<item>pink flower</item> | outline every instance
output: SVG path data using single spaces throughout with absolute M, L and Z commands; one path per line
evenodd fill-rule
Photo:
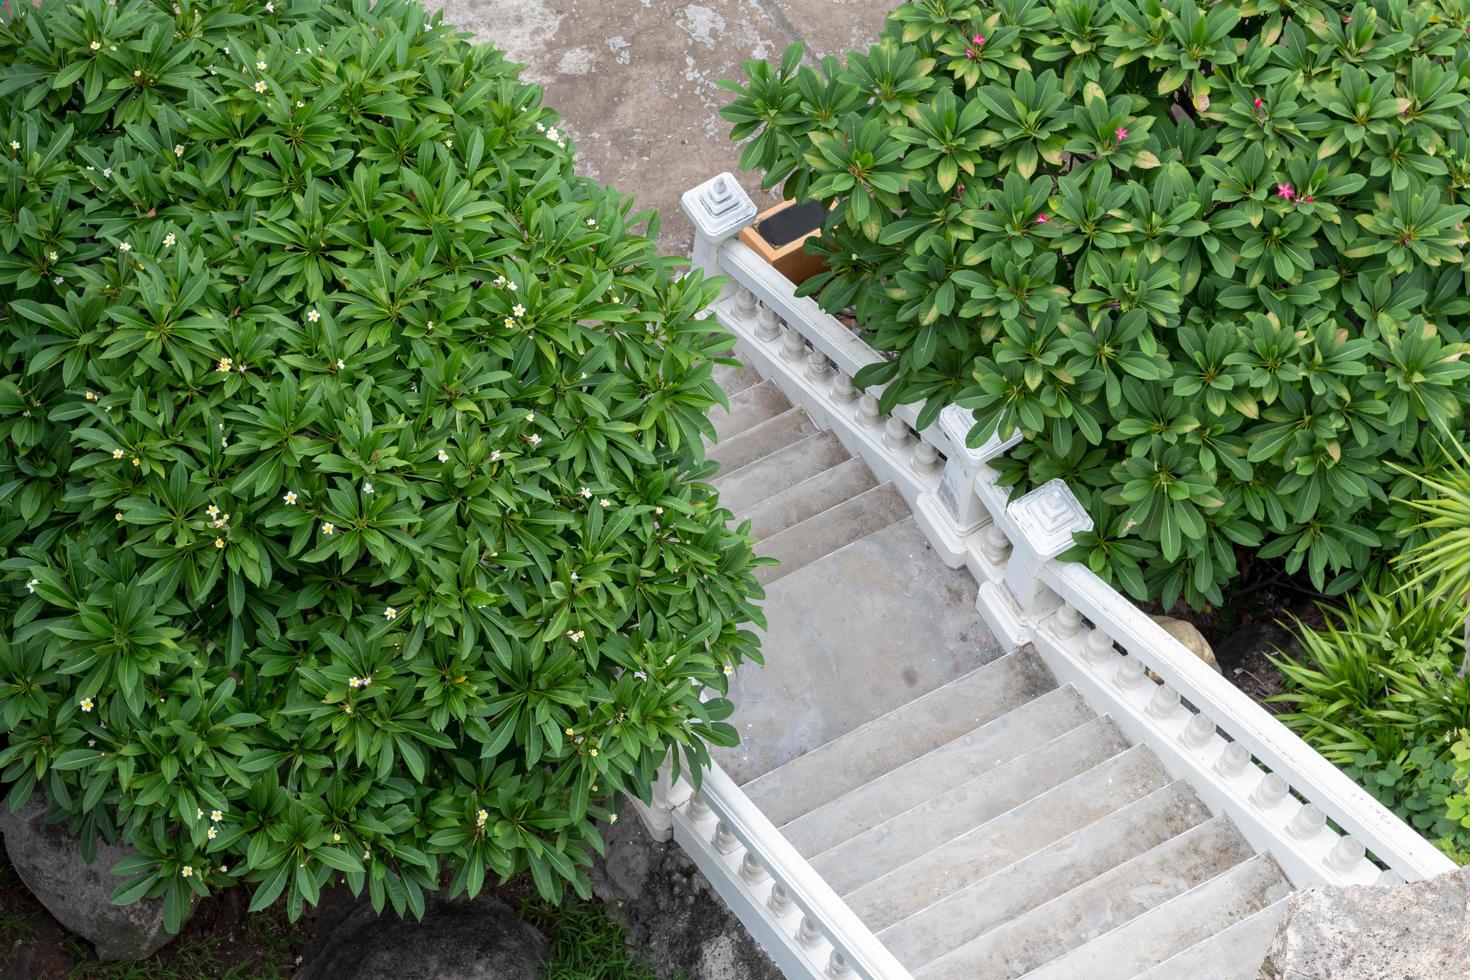
M 1263 108 L 1263 101 L 1260 97 L 1256 97 L 1253 102 L 1253 108 L 1258 109 Z
M 983 45 L 985 42 L 985 37 L 977 33 L 973 37 L 973 41 L 975 45 Z
M 1278 196 L 1290 202 L 1295 195 L 1295 191 L 1288 181 L 1283 183 L 1278 183 L 1276 189 Z
M 1118 140 L 1121 141 L 1126 139 L 1129 131 L 1125 128 L 1121 127 L 1115 131 L 1115 135 Z
M 1036 216 L 1035 223 L 1040 224 L 1045 224 L 1050 222 L 1049 218 L 1044 212 Z
M 967 59 L 972 61 L 976 58 L 978 53 L 976 49 L 972 47 L 967 47 L 965 52 Z
M 1299 198 L 1299 203 L 1313 203 L 1315 199 L 1312 195 L 1306 195 Z

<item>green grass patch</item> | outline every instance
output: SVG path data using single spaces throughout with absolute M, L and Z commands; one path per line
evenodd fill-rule
M 542 902 L 528 901 L 521 906 L 521 917 L 547 934 L 551 944 L 551 955 L 545 966 L 544 980 L 688 980 L 683 970 L 670 974 L 659 973 L 649 961 L 629 947 L 625 928 L 611 917 L 605 905 L 599 902 L 569 903 L 557 907 Z

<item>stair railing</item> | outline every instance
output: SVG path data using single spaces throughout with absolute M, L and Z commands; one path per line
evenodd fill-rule
M 666 763 L 654 785 L 652 807 L 632 801 L 655 839 L 676 841 L 691 857 L 722 898 L 788 977 L 821 980 L 911 980 L 911 976 L 764 814 L 716 763 L 702 773 L 698 790 L 685 778 L 672 779 Z
M 902 494 L 937 553 L 950 567 L 967 567 L 979 583 L 978 609 L 1006 649 L 1032 644 L 1061 682 L 1074 684 L 1096 711 L 1111 715 L 1132 740 L 1149 746 L 1176 777 L 1187 778 L 1214 812 L 1228 814 L 1257 849 L 1272 854 L 1294 884 L 1369 884 L 1428 878 L 1456 865 L 1257 704 L 1194 655 L 1126 598 L 1082 565 L 1057 559 L 1091 522 L 1066 483 L 1057 479 L 1012 500 L 989 463 L 1016 444 L 1020 436 L 966 448 L 970 414 L 952 407 L 918 433 L 915 406 L 899 406 L 886 416 L 879 412 L 878 386 L 858 393 L 851 380 L 858 370 L 884 359 L 845 325 L 826 313 L 736 238 L 756 209 L 733 176 L 725 173 L 686 193 L 682 205 L 695 224 L 694 266 L 730 280 L 712 312 L 737 338 L 737 348 L 758 370 Z

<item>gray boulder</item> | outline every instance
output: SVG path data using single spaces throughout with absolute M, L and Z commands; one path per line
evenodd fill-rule
M 1441 980 L 1470 977 L 1470 871 L 1470 867 L 1425 881 L 1391 887 L 1354 886 L 1309 888 L 1292 895 L 1259 974 L 1259 980 Z
M 1210 645 L 1198 628 L 1187 621 L 1163 615 L 1152 615 L 1153 621 L 1161 627 L 1199 659 L 1217 672 L 1221 671 Z
M 98 957 L 105 961 L 129 961 L 147 957 L 174 938 L 163 926 L 163 902 L 151 899 L 126 906 L 111 905 L 109 895 L 126 880 L 108 873 L 119 860 L 137 854 L 132 847 L 98 842 L 95 860 L 89 864 L 83 858 L 79 842 L 68 834 L 64 823 L 47 824 L 44 819 L 49 806 L 42 793 L 34 792 L 26 806 L 16 813 L 0 802 L 0 827 L 9 859 L 16 872 L 38 901 L 67 929 L 93 943 Z
M 379 917 L 369 904 L 360 905 L 336 927 L 297 975 L 297 980 L 535 980 L 541 976 L 549 945 L 538 931 L 521 921 L 512 909 L 483 892 L 476 899 L 451 901 L 430 897 L 422 923 L 411 917 L 404 919 L 389 911 Z

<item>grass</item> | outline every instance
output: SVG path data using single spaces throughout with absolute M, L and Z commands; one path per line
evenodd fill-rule
M 574 902 L 558 907 L 535 901 L 529 901 L 522 904 L 521 917 L 547 934 L 550 941 L 550 958 L 545 965 L 544 980 L 688 980 L 682 971 L 666 975 L 659 972 L 645 959 L 629 947 L 626 932 L 622 925 L 612 918 L 603 904 L 596 902 Z

